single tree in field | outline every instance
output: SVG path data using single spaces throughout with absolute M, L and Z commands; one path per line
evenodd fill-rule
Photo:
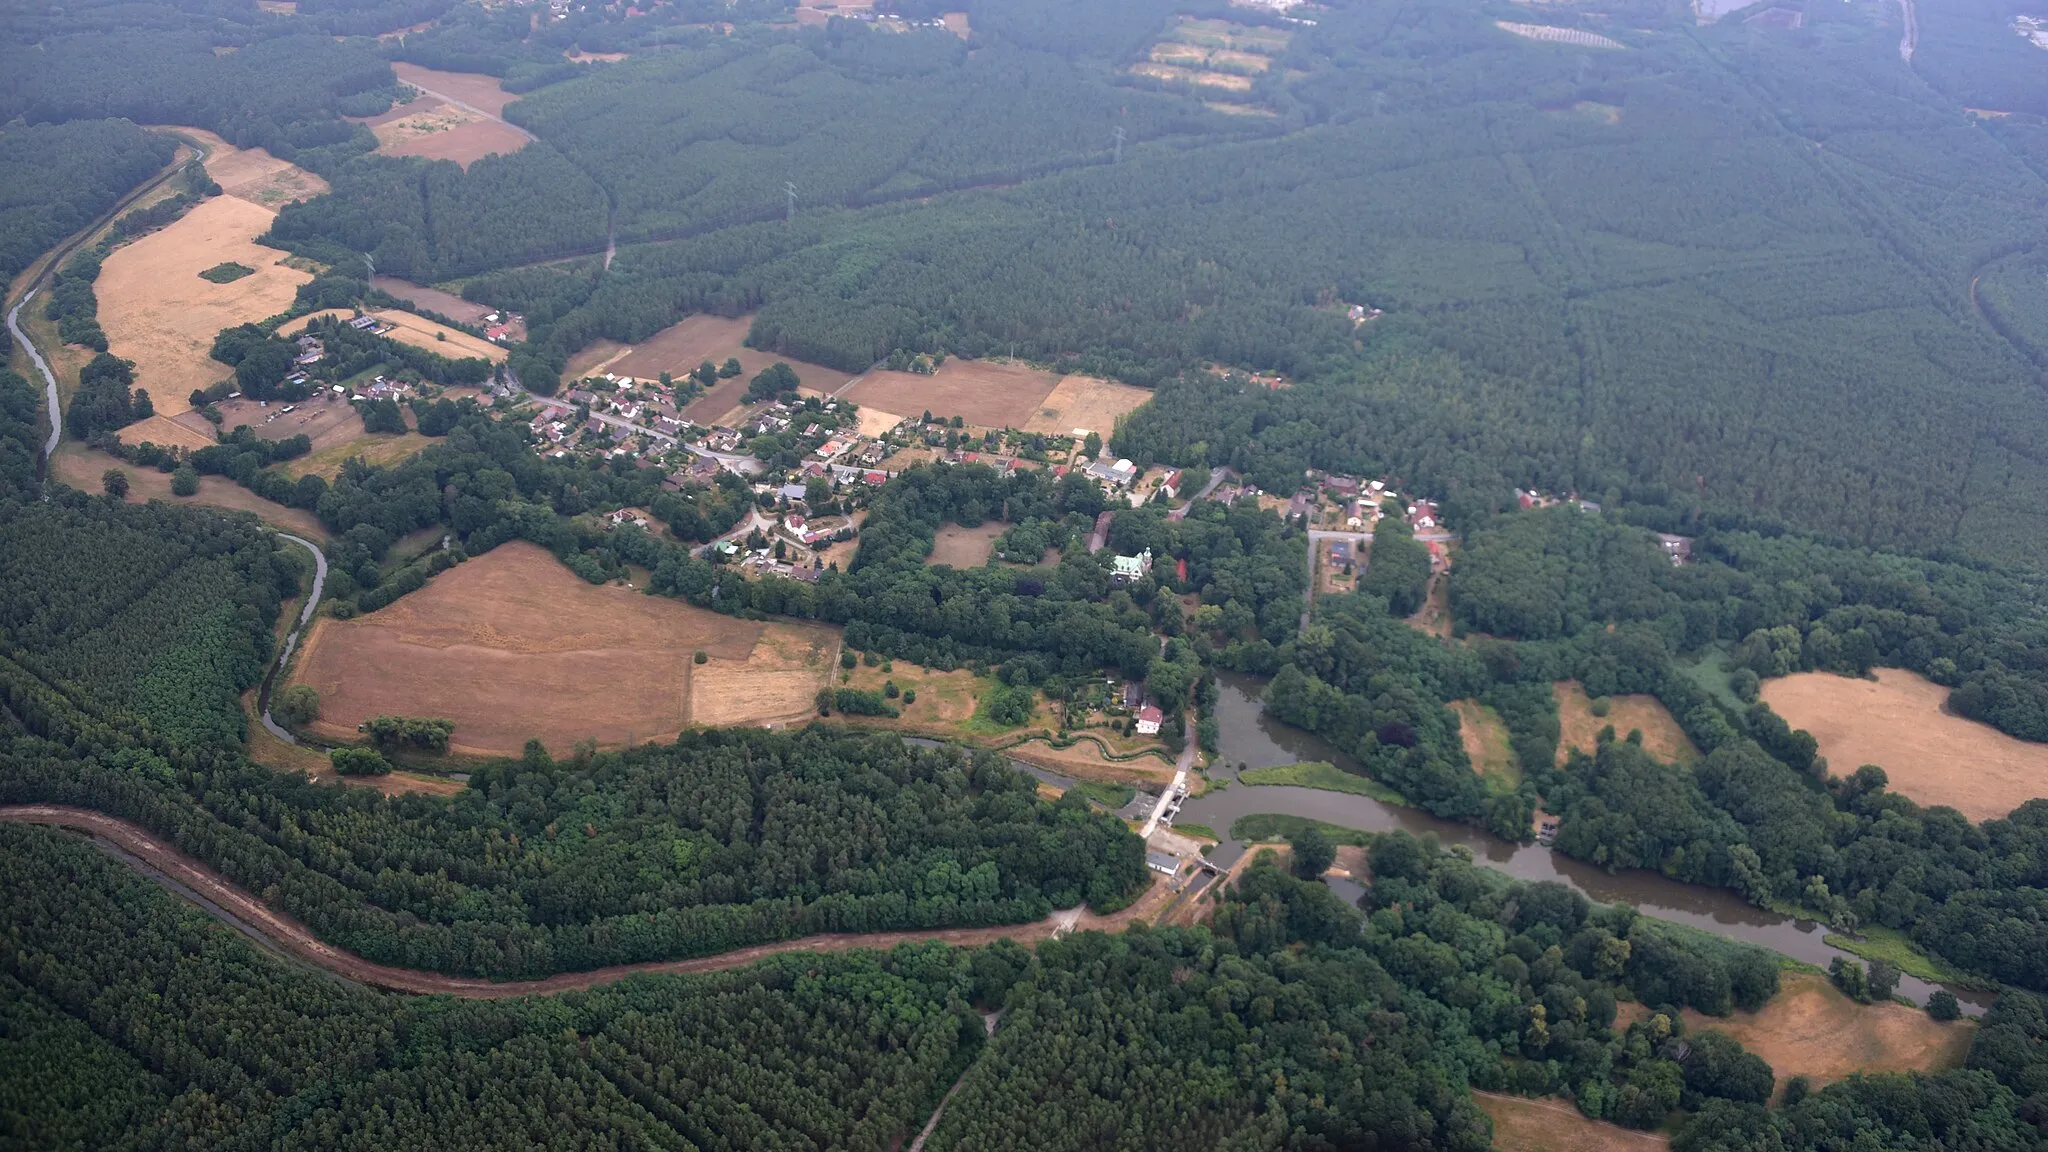
M 126 472 L 117 468 L 109 468 L 102 475 L 103 491 L 110 497 L 117 500 L 125 499 L 130 489 L 130 481 Z
M 286 724 L 296 727 L 309 723 L 319 717 L 320 703 L 318 692 L 309 685 L 299 684 L 287 687 L 280 692 L 272 704 L 273 717 Z
M 171 488 L 173 495 L 183 497 L 195 496 L 199 489 L 199 475 L 190 465 L 181 465 L 172 473 Z

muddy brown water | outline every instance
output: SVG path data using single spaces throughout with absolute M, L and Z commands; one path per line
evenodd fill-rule
M 1238 764 L 1253 768 L 1322 760 L 1354 772 L 1362 770 L 1356 760 L 1320 738 L 1267 716 L 1261 697 L 1265 684 L 1256 678 L 1223 674 L 1218 709 L 1220 748 L 1209 779 L 1231 785 L 1186 801 L 1176 820 L 1207 825 L 1223 838 L 1208 858 L 1226 870 L 1247 848 L 1231 835 L 1232 824 L 1244 816 L 1269 813 L 1304 817 L 1369 832 L 1402 831 L 1434 834 L 1444 846 L 1467 848 L 1476 862 L 1522 880 L 1560 882 L 1600 904 L 1628 904 L 1646 915 L 1762 947 L 1824 969 L 1835 956 L 1857 958 L 1826 943 L 1826 926 L 1753 907 L 1728 891 L 1678 882 L 1650 871 L 1613 872 L 1563 856 L 1542 845 L 1511 843 L 1465 824 L 1439 819 L 1417 809 L 1383 803 L 1364 796 L 1291 786 L 1250 786 L 1237 781 Z M 1938 985 L 1902 975 L 1898 991 L 1921 1005 Z M 1981 1015 L 1992 996 L 1957 987 L 1953 990 L 1967 1014 Z M 1063 784 L 1057 774 L 1018 763 L 1020 767 L 1053 784 Z M 1353 901 L 1364 892 L 1356 884 L 1340 881 L 1336 887 Z

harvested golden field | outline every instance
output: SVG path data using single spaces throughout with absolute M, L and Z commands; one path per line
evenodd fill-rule
M 1106 440 L 1114 431 L 1119 420 L 1152 399 L 1152 391 L 1126 384 L 1083 375 L 1063 376 L 1023 426 L 1023 430 L 1035 433 L 1066 435 L 1077 429 L 1096 432 Z
M 159 414 L 170 416 L 187 410 L 189 394 L 233 375 L 231 368 L 210 358 L 211 343 L 221 329 L 275 315 L 289 308 L 298 287 L 312 279 L 310 274 L 279 263 L 284 254 L 253 241 L 270 227 L 273 211 L 230 195 L 202 201 L 170 226 L 116 249 L 107 257 L 95 286 L 101 322 L 113 353 L 136 362 L 137 385 L 148 390 Z M 254 273 L 222 285 L 200 278 L 199 272 L 229 260 L 255 269 Z
M 881 370 L 867 373 L 842 394 L 858 405 L 916 417 L 929 410 L 934 416 L 960 416 L 969 425 L 986 428 L 1023 428 L 1044 405 L 1060 380 L 1053 373 L 1016 363 L 950 358 L 931 375 Z
M 963 40 L 970 38 L 971 34 L 971 25 L 969 14 L 964 12 L 945 12 L 941 18 L 947 29 Z
M 229 195 L 274 211 L 295 200 L 307 200 L 328 191 L 328 185 L 322 178 L 274 156 L 262 149 L 240 149 L 210 131 L 182 126 L 172 126 L 168 130 L 197 141 L 207 148 L 205 164 L 208 174 Z
M 1669 1139 L 1661 1134 L 1633 1130 L 1587 1118 L 1572 1104 L 1557 1099 L 1520 1097 L 1474 1091 L 1475 1103 L 1492 1119 L 1494 1126 L 1493 1146 L 1503 1152 L 1651 1152 L 1669 1147 Z
M 372 130 L 379 142 L 376 153 L 397 156 L 418 156 L 426 159 L 453 161 L 465 168 L 487 155 L 514 153 L 525 146 L 530 138 L 515 128 L 457 104 L 426 98 L 407 106 L 407 114 L 374 126 Z
M 977 528 L 968 528 L 950 523 L 943 525 L 936 534 L 933 550 L 926 558 L 929 565 L 949 565 L 956 568 L 977 568 L 987 563 L 996 539 L 1008 528 L 1007 524 L 997 521 L 986 521 Z
M 1461 726 L 1461 740 L 1475 771 L 1490 784 L 1504 791 L 1513 791 L 1521 783 L 1521 772 L 1504 722 L 1494 709 L 1476 700 L 1465 699 L 1450 702 L 1449 707 L 1458 716 Z
M 102 491 L 102 475 L 112 467 L 127 473 L 130 484 L 127 503 L 143 503 L 154 499 L 174 504 L 207 505 L 233 511 L 251 512 L 269 524 L 312 540 L 323 541 L 328 537 L 324 528 L 310 512 L 267 501 L 230 480 L 216 476 L 201 476 L 199 491 L 193 497 L 176 497 L 170 493 L 170 476 L 153 468 L 138 467 L 74 442 L 64 442 L 50 460 L 52 477 L 76 489 L 96 494 Z
M 1865 763 L 1884 768 L 1891 789 L 1924 805 L 1949 805 L 1975 821 L 2003 817 L 2026 800 L 2048 796 L 2048 746 L 2015 739 L 1985 724 L 1948 713 L 1949 690 L 1905 669 L 1877 669 L 1875 682 L 1822 673 L 1803 673 L 1764 682 L 1762 698 L 1789 723 L 1812 733 L 1835 775 L 1847 776 Z
M 902 415 L 876 408 L 863 407 L 858 409 L 858 421 L 857 432 L 861 437 L 872 438 L 881 436 L 892 430 L 905 419 Z
M 562 376 L 564 380 L 574 380 L 587 376 L 600 374 L 608 369 L 610 365 L 633 351 L 633 346 L 609 340 L 598 340 L 568 358 Z
M 669 737 L 690 724 L 724 725 L 800 719 L 809 714 L 838 647 L 836 632 L 818 626 L 745 621 L 616 586 L 591 586 L 535 545 L 515 541 L 458 566 L 384 609 L 349 621 L 321 618 L 307 637 L 293 679 L 321 693 L 322 716 L 312 730 L 333 739 L 353 739 L 358 723 L 380 714 L 445 717 L 456 722 L 452 749 L 461 755 L 515 755 L 531 737 L 563 750 L 586 738 L 608 746 Z M 692 663 L 698 649 L 707 652 L 707 664 Z
M 505 106 L 519 98 L 514 94 L 505 92 L 497 78 L 482 74 L 440 71 L 404 62 L 393 63 L 393 69 L 400 81 L 445 100 L 467 104 L 493 116 L 501 115 Z
M 1610 697 L 1607 717 L 1594 716 L 1591 700 L 1577 681 L 1557 681 L 1552 688 L 1558 705 L 1561 734 L 1558 746 L 1558 764 L 1562 764 L 1573 748 L 1592 754 L 1597 746 L 1597 737 L 1602 728 L 1612 724 L 1618 739 L 1625 739 L 1631 730 L 1641 730 L 1643 748 L 1665 762 L 1689 765 L 1698 760 L 1699 753 L 1671 715 L 1656 698 L 1645 695 L 1621 695 Z
M 504 362 L 508 354 L 505 348 L 456 329 L 399 309 L 373 309 L 364 313 L 385 324 L 393 326 L 393 330 L 382 334 L 388 338 L 434 352 L 450 359 L 481 358 L 496 363 Z M 282 328 L 280 335 L 292 336 L 304 331 L 316 318 L 335 317 L 346 320 L 356 315 L 352 309 L 334 308 L 313 313 Z
M 1810 972 L 1784 975 L 1779 993 L 1757 1013 L 1738 1013 L 1726 1018 L 1706 1017 L 1688 1008 L 1683 1013 L 1688 1030 L 1711 1029 L 1725 1032 L 1771 1065 L 1781 1084 L 1793 1075 L 1806 1075 L 1817 1087 L 1856 1073 L 1935 1071 L 1959 1066 L 1975 1034 L 1976 1024 L 1968 1020 L 1936 1022 L 1924 1011 L 1892 1001 L 1860 1006 L 1832 986 L 1825 977 Z
M 487 305 L 472 302 L 452 293 L 392 277 L 379 275 L 372 282 L 374 287 L 426 309 L 465 324 L 481 324 L 484 317 L 494 310 Z
M 125 426 L 118 431 L 117 437 L 122 443 L 132 445 L 151 443 L 169 447 L 174 446 L 194 450 L 212 446 L 217 441 L 210 429 L 204 431 L 194 428 L 180 418 L 158 414 L 144 420 Z

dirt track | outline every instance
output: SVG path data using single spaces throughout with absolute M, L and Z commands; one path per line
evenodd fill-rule
M 934 940 L 957 945 L 979 945 L 1003 938 L 1031 944 L 1065 928 L 1119 931 L 1132 921 L 1154 917 L 1173 894 L 1158 882 L 1130 907 L 1107 917 L 1082 910 L 1057 914 L 1032 924 L 981 928 L 816 935 L 692 959 L 620 965 L 526 981 L 497 982 L 379 965 L 323 942 L 298 921 L 278 913 L 210 869 L 133 823 L 86 809 L 55 805 L 0 805 L 0 821 L 53 826 L 82 831 L 121 850 L 138 869 L 184 894 L 196 894 L 209 912 L 272 943 L 292 956 L 353 981 L 397 992 L 491 999 L 564 992 L 608 984 L 638 973 L 685 974 L 727 970 L 785 952 L 833 952 Z

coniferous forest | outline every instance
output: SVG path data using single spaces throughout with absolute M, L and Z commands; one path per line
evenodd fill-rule
M 1677 1152 L 2020 1152 L 2048 1145 L 2048 797 L 1981 823 L 1894 792 L 1880 767 L 1834 763 L 1758 698 L 1766 678 L 1904 667 L 1947 690 L 1950 713 L 2048 744 L 2048 256 L 2048 61 L 2021 0 L 1784 0 L 1703 24 L 1678 0 L 1332 0 L 1284 12 L 1214 0 L 883 0 L 884 19 L 769 0 L 484 5 L 453 0 L 61 0 L 0 14 L 0 280 L 12 280 L 167 169 L 180 125 L 301 165 L 330 190 L 280 208 L 265 242 L 322 268 L 289 312 L 394 302 L 355 275 L 365 266 L 525 316 L 506 374 L 322 320 L 327 357 L 308 383 L 280 383 L 298 352 L 259 323 L 225 329 L 211 351 L 251 401 L 279 401 L 396 363 L 441 386 L 508 380 L 547 395 L 592 344 L 643 341 L 693 313 L 750 318 L 750 347 L 851 373 L 920 356 L 1009 357 L 1151 388 L 1154 399 L 1103 433 L 1112 456 L 1255 484 L 1282 503 L 1318 470 L 1377 477 L 1438 502 L 1458 552 L 1439 588 L 1425 544 L 1384 525 L 1354 591 L 1311 593 L 1313 540 L 1267 501 L 1126 507 L 1076 471 L 922 465 L 865 493 L 858 551 L 814 580 L 743 578 L 694 550 L 776 500 L 734 473 L 682 493 L 630 459 L 552 459 L 484 400 L 414 404 L 427 447 L 406 458 L 302 470 L 313 442 L 237 431 L 194 451 L 122 443 L 155 388 L 97 323 L 98 248 L 62 260 L 35 309 L 86 356 L 59 414 L 69 439 L 190 481 L 216 475 L 319 523 L 330 616 L 371 614 L 509 540 L 537 543 L 580 576 L 746 619 L 795 617 L 838 629 L 846 656 L 990 676 L 1007 703 L 1141 684 L 1178 737 L 1215 751 L 1219 673 L 1260 677 L 1267 717 L 1321 737 L 1407 805 L 1523 843 L 1548 813 L 1560 856 L 1713 889 L 1871 938 L 1996 995 L 1956 1067 L 1808 1085 L 1710 1025 L 1781 990 L 1780 957 L 1493 871 L 1427 837 L 1363 836 L 1356 902 L 1272 859 L 1251 862 L 1189 923 L 984 945 L 792 952 L 705 976 L 639 974 L 560 995 L 473 999 L 382 993 L 275 954 L 77 835 L 0 823 L 0 1148 L 907 1148 L 930 1121 L 929 1149 L 1486 1149 L 1493 1131 L 1473 1092 L 1559 1099 L 1594 1121 L 1668 1133 Z M 40 388 L 0 365 L 0 803 L 73 804 L 134 823 L 328 944 L 380 965 L 498 982 L 705 957 L 822 935 L 1029 926 L 1064 908 L 1112 915 L 1158 893 L 1132 826 L 1071 790 L 1056 800 L 1003 757 L 830 722 L 674 733 L 627 749 L 547 748 L 472 766 L 452 796 L 342 786 L 254 761 L 251 711 L 312 565 L 249 513 L 80 492 L 46 476 Z M 468 164 L 382 154 L 367 123 L 412 97 L 398 64 L 495 77 L 527 145 Z M 1615 732 L 1563 755 L 1556 682 L 1594 697 L 1654 696 L 1700 754 L 1680 765 Z M 1235 28 L 1228 85 L 1153 66 L 1160 45 L 1210 48 L 1216 20 Z M 1520 772 L 1482 777 L 1461 716 L 1497 716 Z M 995 563 L 929 564 L 941 529 L 995 524 Z M 117 227 L 148 228 L 219 187 L 193 165 L 180 195 Z M 383 717 L 365 728 L 446 744 L 446 720 Z M 879 693 L 839 688 L 834 711 L 901 716 Z M 1515 511 L 1519 488 L 1601 506 Z M 1314 827 L 1295 836 L 1296 865 L 1335 851 Z M 592 514 L 628 506 L 651 525 L 603 530 Z M 1151 573 L 1119 579 L 1110 558 L 1148 550 Z M 1650 533 L 1684 533 L 1690 560 L 1673 566 Z M 365 426 L 404 434 L 405 414 L 384 400 Z M 1079 546 L 1103 511 L 1117 511 L 1100 553 Z M 1406 619 L 1445 604 L 1448 639 Z

